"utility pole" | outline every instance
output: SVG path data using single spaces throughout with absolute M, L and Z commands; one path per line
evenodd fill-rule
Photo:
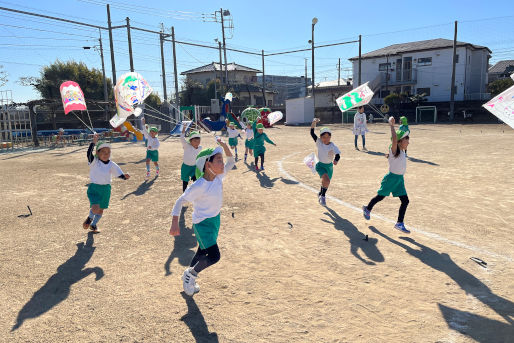
M 340 80 L 341 64 L 341 60 L 339 57 L 338 62 L 338 88 L 340 85 Z
M 103 78 L 104 98 L 104 102 L 108 102 L 108 94 L 106 78 L 105 71 L 104 58 L 103 51 L 103 47 L 101 34 L 101 30 L 99 28 L 99 46 L 101 59 L 102 69 Z M 104 111 L 106 119 L 107 120 L 109 120 L 108 111 L 108 104 L 106 103 L 104 106 Z
M 386 55 L 386 80 L 385 89 L 387 94 L 388 89 L 389 73 L 389 62 L 388 57 L 390 56 Z
M 162 28 L 161 27 L 160 39 L 160 43 L 161 61 L 161 71 L 162 75 L 163 91 L 164 101 L 168 100 L 167 99 L 166 77 L 165 67 L 164 52 L 163 46 L 164 42 L 164 37 L 162 32 Z
M 114 54 L 113 39 L 112 32 L 112 28 L 110 12 L 110 6 L 108 3 L 107 6 L 108 28 L 109 32 L 110 48 L 111 59 L 112 73 L 113 78 L 112 81 L 114 85 L 115 85 L 117 81 L 116 76 L 115 59 Z
M 450 108 L 450 121 L 454 121 L 454 106 L 455 88 L 456 58 L 457 36 L 457 29 L 458 23 L 459 22 L 455 21 L 454 32 L 453 49 L 452 68 L 451 87 Z
M 127 29 L 128 45 L 129 52 L 130 68 L 131 72 L 134 72 L 133 58 L 132 51 L 131 36 L 130 25 L 130 21 L 129 17 L 126 17 L 126 25 Z
M 224 9 L 220 8 L 220 12 L 222 29 L 222 36 L 224 53 L 225 67 L 225 73 L 226 83 L 229 84 L 228 75 L 228 73 L 227 66 L 228 68 L 227 61 L 226 47 L 225 34 L 224 19 L 223 10 Z
M 361 52 L 362 42 L 361 35 L 359 35 L 359 49 L 358 66 L 358 82 L 357 86 L 360 86 L 361 84 Z M 354 79 L 353 81 L 355 81 Z
M 308 59 L 306 57 L 305 59 L 305 78 L 304 76 L 305 80 L 304 79 L 305 83 L 305 96 L 308 96 L 308 68 L 307 63 Z
M 175 33 L 173 25 L 172 27 L 172 36 L 173 56 L 174 72 L 175 92 L 175 102 L 178 109 L 180 110 L 180 104 L 179 91 L 178 82 L 177 65 L 176 54 L 176 50 Z
M 314 50 L 314 29 L 315 23 L 315 18 L 317 23 L 317 19 L 315 17 L 312 21 L 312 38 L 311 42 L 312 64 L 312 76 L 311 74 L 312 80 L 312 94 L 314 106 L 314 110 L 315 108 L 315 69 Z
M 266 107 L 267 103 L 266 105 L 265 86 L 265 65 L 264 54 L 264 50 L 262 50 L 262 78 L 263 76 L 262 85 L 263 105 L 263 107 Z
M 222 42 L 218 41 L 219 55 L 219 59 L 220 77 L 220 96 L 223 96 L 223 88 L 224 84 L 223 79 L 223 71 L 222 54 L 222 50 L 221 43 Z

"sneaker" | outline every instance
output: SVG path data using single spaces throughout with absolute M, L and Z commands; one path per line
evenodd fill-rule
M 200 292 L 200 287 L 196 282 L 195 280 L 194 288 L 194 292 L 195 294 Z
M 369 150 L 365 147 L 364 146 L 362 150 L 367 152 Z
M 160 173 L 159 169 L 156 169 L 156 176 L 159 176 L 159 171 Z
M 261 170 L 264 170 L 264 168 L 261 164 Z
M 359 151 L 359 149 L 356 145 L 355 148 L 355 150 Z
M 256 165 L 255 168 L 256 172 L 259 172 L 259 169 Z
M 405 227 L 404 223 L 397 222 L 394 227 L 396 229 L 404 233 L 410 234 L 409 233 L 411 232 Z
M 182 276 L 183 284 L 183 288 L 185 293 L 190 296 L 194 295 L 195 291 L 195 283 L 196 277 L 191 273 L 189 268 L 187 268 L 184 272 Z
M 83 225 L 83 229 L 87 230 L 89 228 L 92 221 L 90 217 L 89 217 L 84 221 Z
M 318 198 L 319 204 L 323 206 L 326 206 L 326 201 L 325 196 L 319 195 Z
M 146 173 L 146 178 L 148 179 L 150 177 L 150 173 L 148 170 Z
M 98 227 L 95 225 L 91 225 L 90 228 L 90 230 L 94 233 L 99 233 Z
M 367 206 L 363 206 L 362 208 L 363 212 L 363 215 L 366 220 L 370 220 L 370 212 L 367 208 Z

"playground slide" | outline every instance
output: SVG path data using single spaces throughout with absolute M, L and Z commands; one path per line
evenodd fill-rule
M 236 127 L 239 129 L 241 129 L 243 128 L 239 122 L 236 117 L 233 113 L 227 113 L 228 118 L 230 122 L 234 122 Z
M 192 121 L 184 121 L 177 124 L 170 133 L 171 136 L 180 136 L 181 133 L 184 125 L 186 125 L 186 135 L 189 130 L 192 124 Z
M 122 124 L 127 128 L 127 130 L 135 135 L 137 140 L 140 141 L 144 140 L 143 139 L 143 134 L 138 130 L 134 128 L 130 122 L 126 121 Z
M 202 122 L 209 130 L 210 131 L 221 131 L 226 125 L 224 121 L 212 121 L 208 119 L 203 119 Z

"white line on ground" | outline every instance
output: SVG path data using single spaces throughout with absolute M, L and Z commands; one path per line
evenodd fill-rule
M 446 243 L 480 253 L 487 254 L 493 257 L 505 259 L 510 262 L 514 261 L 512 257 L 499 254 L 460 242 L 448 239 L 438 234 L 410 226 L 405 226 L 410 230 L 421 234 L 427 237 Z M 286 171 L 283 166 L 283 161 L 291 157 L 300 153 L 300 151 L 286 156 L 279 161 L 276 162 L 278 166 L 280 173 L 290 180 L 298 183 L 297 185 L 314 193 L 318 193 L 318 190 L 297 180 Z M 358 207 L 327 194 L 327 198 L 337 203 L 362 214 L 362 208 Z M 389 223 L 396 224 L 396 221 L 374 212 L 372 213 L 373 218 L 377 218 Z

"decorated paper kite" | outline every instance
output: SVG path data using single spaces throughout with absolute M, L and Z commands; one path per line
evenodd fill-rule
M 360 106 L 365 105 L 371 100 L 374 94 L 372 90 L 368 87 L 368 81 L 366 83 L 360 86 L 345 94 L 336 100 L 336 102 L 341 111 L 344 112 L 352 108 Z
M 512 128 L 514 128 L 514 85 L 498 95 L 488 102 L 482 106 L 492 113 L 494 115 L 507 124 Z
M 60 87 L 60 91 L 64 109 L 66 115 L 71 111 L 77 110 L 81 111 L 83 110 L 87 110 L 85 99 L 84 95 L 80 87 L 76 82 L 72 81 L 67 81 L 62 83 Z

